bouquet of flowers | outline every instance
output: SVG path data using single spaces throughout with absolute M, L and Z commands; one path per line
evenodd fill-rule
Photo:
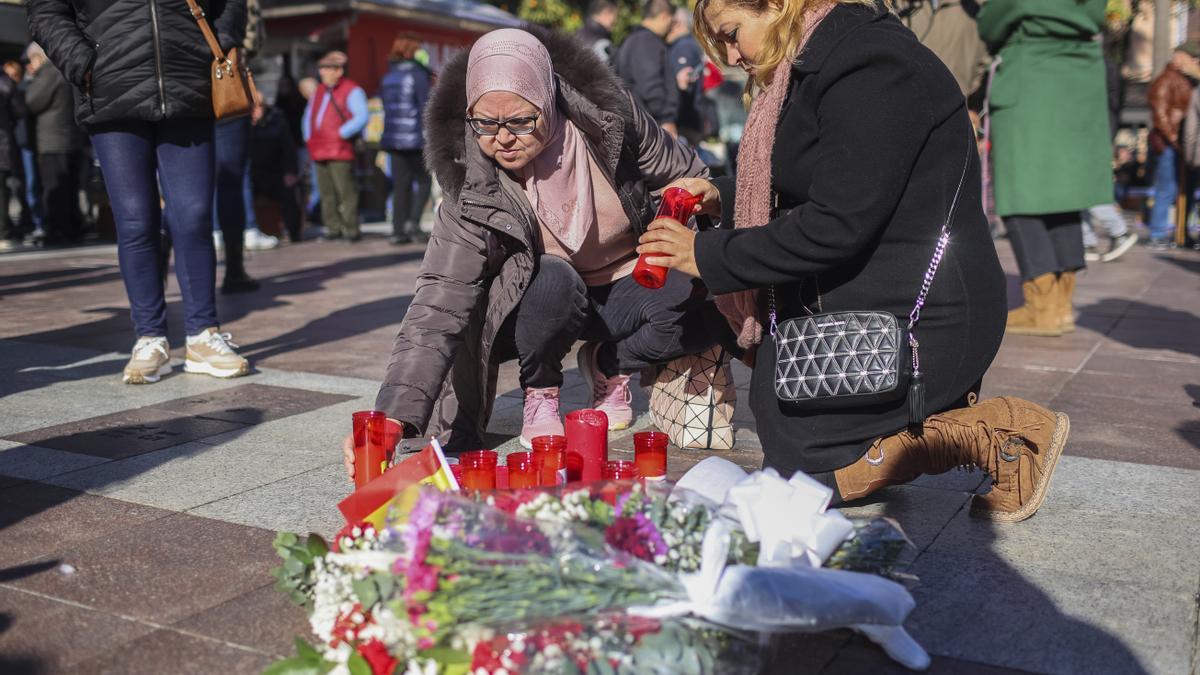
M 832 546 L 820 557 L 834 568 L 812 567 L 807 543 L 784 543 L 767 527 L 736 517 L 737 501 L 721 506 L 666 484 L 608 483 L 470 497 L 414 484 L 393 501 L 382 528 L 366 522 L 347 526 L 329 546 L 316 535 L 279 534 L 275 545 L 285 564 L 276 571 L 281 587 L 308 610 L 317 648 L 297 640 L 298 656 L 273 665 L 268 673 L 335 672 L 356 675 L 406 673 L 736 673 L 757 671 L 764 634 L 856 626 L 873 639 L 894 640 L 913 603 L 904 588 L 878 575 L 890 575 L 906 541 L 896 528 L 883 522 L 852 524 L 834 513 L 846 526 Z

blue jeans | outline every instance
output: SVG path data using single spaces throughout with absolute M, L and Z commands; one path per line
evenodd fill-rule
M 41 189 L 36 162 L 37 156 L 35 151 L 28 149 L 21 149 L 21 154 L 25 178 L 24 184 L 25 200 L 30 216 L 30 221 L 35 228 L 40 230 L 43 226 L 42 209 L 40 194 Z
M 1169 217 L 1171 208 L 1177 199 L 1179 187 L 1178 182 L 1178 171 L 1175 148 L 1169 146 L 1155 159 L 1154 200 L 1149 219 L 1149 226 L 1151 241 L 1168 240 L 1173 234 L 1174 226 Z
M 166 306 L 162 284 L 161 229 L 165 218 L 159 200 L 160 184 L 176 260 L 175 269 L 183 300 L 186 333 L 193 336 L 218 325 L 215 304 L 215 254 L 211 234 L 214 179 L 213 122 L 205 119 L 176 119 L 157 122 L 127 121 L 104 125 L 92 131 L 92 144 L 100 163 L 116 222 L 119 261 L 137 336 L 167 336 Z

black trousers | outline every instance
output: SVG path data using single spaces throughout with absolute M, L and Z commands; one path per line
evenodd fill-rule
M 413 235 L 418 233 L 420 220 L 431 193 L 431 177 L 424 165 L 421 150 L 390 151 L 393 180 L 393 232 L 394 236 Z M 414 182 L 417 188 L 414 193 Z
M 82 225 L 79 207 L 79 171 L 80 153 L 40 153 L 37 158 L 39 176 L 42 188 L 42 196 L 47 243 L 60 243 L 76 241 L 82 237 Z
M 563 361 L 577 339 L 604 343 L 598 355 L 599 368 L 611 377 L 619 372 L 634 372 L 651 365 L 661 364 L 682 355 L 699 352 L 733 335 L 726 322 L 715 307 L 686 275 L 672 270 L 663 289 L 646 289 L 627 276 L 609 285 L 588 287 L 565 259 L 542 254 L 523 298 L 501 329 L 494 346 L 496 362 L 519 360 L 521 388 L 561 387 L 563 380 Z M 725 329 L 729 336 L 716 332 Z
M 1014 252 L 1022 280 L 1028 281 L 1048 273 L 1059 273 L 1079 270 L 1085 267 L 1081 217 L 1080 211 L 1056 214 L 1009 216 L 1004 218 L 1005 227 Z

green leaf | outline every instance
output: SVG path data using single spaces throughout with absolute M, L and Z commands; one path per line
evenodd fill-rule
M 307 566 L 299 560 L 295 558 L 288 558 L 284 564 L 284 568 L 287 573 L 293 575 L 302 575 L 305 573 Z
M 320 664 L 298 657 L 294 657 L 287 659 L 275 662 L 263 671 L 263 675 L 320 675 L 321 669 Z
M 298 536 L 296 534 L 289 532 L 279 532 L 274 540 L 273 545 L 277 548 L 289 548 L 297 544 L 299 540 Z
M 314 659 L 321 659 L 319 652 L 302 638 L 297 636 L 294 640 L 294 642 L 298 656 Z
M 329 551 L 329 546 L 321 536 L 314 533 L 310 533 L 307 540 L 306 545 L 308 553 L 313 557 L 325 556 Z
M 444 669 L 456 665 L 470 666 L 471 658 L 467 652 L 453 649 L 449 647 L 436 647 L 426 650 L 420 651 L 418 655 L 423 658 L 436 660 Z M 443 670 L 444 673 L 449 671 Z
M 347 661 L 347 667 L 352 675 L 373 675 L 371 667 L 364 657 L 356 650 Z
M 370 610 L 380 599 L 377 587 L 371 578 L 360 580 L 354 580 L 352 583 L 353 590 L 359 601 L 366 610 Z

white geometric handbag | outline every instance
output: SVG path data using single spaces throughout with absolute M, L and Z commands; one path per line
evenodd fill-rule
M 735 409 L 737 393 L 731 370 L 729 354 L 721 347 L 716 345 L 703 353 L 681 356 L 662 367 L 652 388 L 649 408 L 655 426 L 669 436 L 672 443 L 680 448 L 726 450 L 733 448 L 735 436 L 732 420 Z

